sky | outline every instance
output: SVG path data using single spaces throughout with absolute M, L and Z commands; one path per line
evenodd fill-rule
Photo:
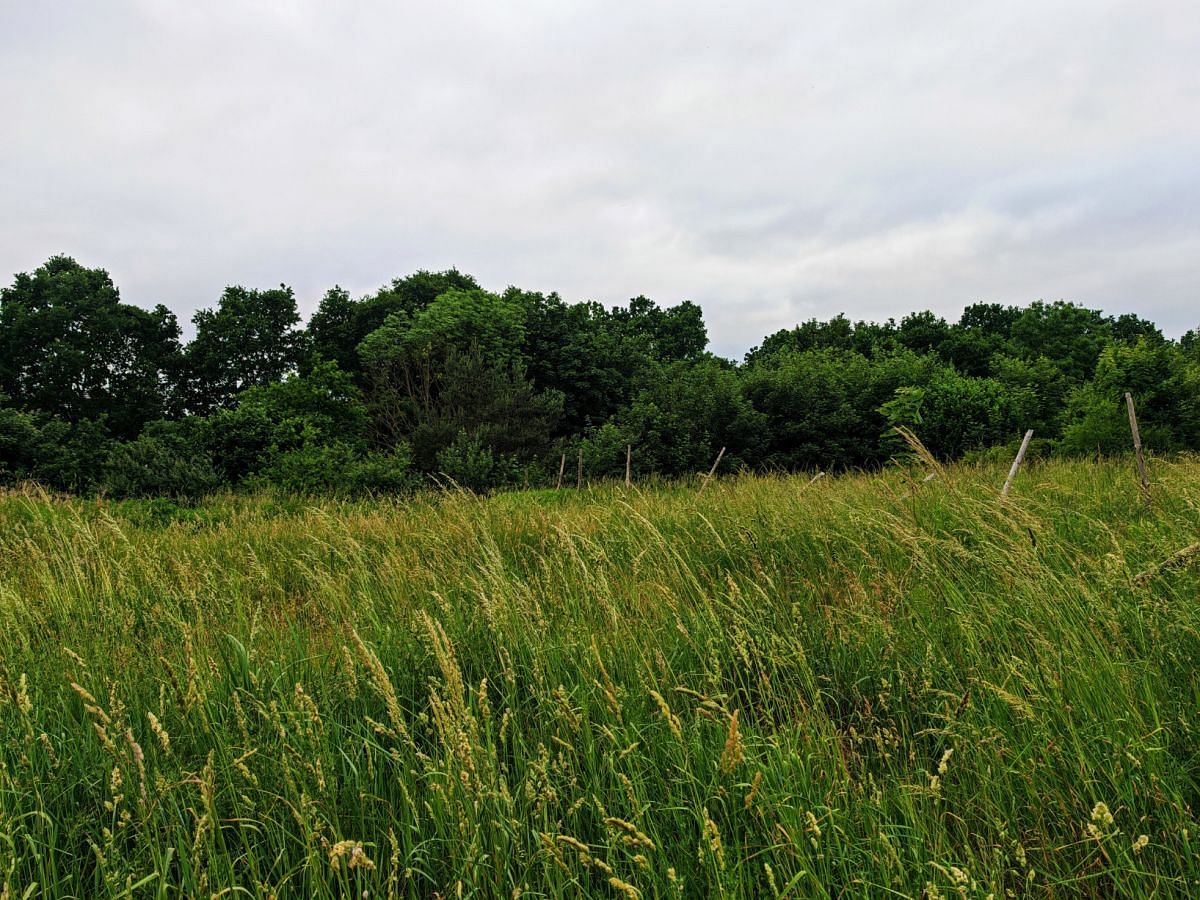
M 943 2 L 570 2 L 232 2 L 0 0 L 0 284 L 62 252 L 111 272 L 126 302 L 167 304 L 186 323 L 196 309 L 215 305 L 225 284 L 293 287 L 306 316 L 335 283 L 359 296 L 413 270 L 459 267 L 496 291 L 509 284 L 612 305 L 643 293 L 665 306 L 689 299 L 703 306 L 713 351 L 736 358 L 767 334 L 813 317 L 881 320 L 925 308 L 955 320 L 966 303 L 1068 299 L 1111 312 L 1137 311 L 1176 336 L 1200 323 L 1200 6 L 1195 0 Z

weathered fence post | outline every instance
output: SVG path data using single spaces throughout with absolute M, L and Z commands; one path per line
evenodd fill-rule
M 561 456 L 560 463 L 556 485 L 556 490 L 561 489 L 565 468 L 565 463 L 566 455 L 564 451 Z
M 706 488 L 709 482 L 713 477 L 718 466 L 725 452 L 726 447 L 722 447 L 717 457 L 708 473 L 705 477 L 700 488 L 700 494 Z
M 631 445 L 627 444 L 627 448 L 625 472 L 625 487 L 631 487 Z
M 1002 489 L 1002 496 L 1007 496 L 1026 453 L 1032 437 L 1034 433 L 1034 429 L 1028 429 L 1025 434 L 1019 449 L 1010 469 Z
M 1150 486 L 1136 415 L 1134 403 L 1131 393 L 1126 391 L 1125 398 L 1138 468 L 1142 498 L 1144 503 L 1149 506 L 1151 501 Z
M 583 450 L 581 447 L 578 452 L 577 479 L 577 489 L 581 489 L 583 481 Z

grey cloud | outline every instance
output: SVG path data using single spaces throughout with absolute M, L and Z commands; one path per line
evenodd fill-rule
M 1150 316 L 1174 334 L 1197 324 L 1196 284 L 1200 271 L 1200 198 L 1194 171 L 1200 140 L 1200 8 L 1184 0 L 986 4 L 608 3 L 191 3 L 148 1 L 120 3 L 0 4 L 0 198 L 0 278 L 63 251 L 112 270 L 127 300 L 169 304 L 185 319 L 229 283 L 294 284 L 307 311 L 334 282 L 361 293 L 413 268 L 458 265 L 497 289 L 509 283 L 612 303 L 643 292 L 667 303 L 690 298 L 704 305 L 716 351 L 738 356 L 764 334 L 815 314 L 879 319 L 926 307 L 951 316 L 977 298 L 1015 302 L 1061 297 Z

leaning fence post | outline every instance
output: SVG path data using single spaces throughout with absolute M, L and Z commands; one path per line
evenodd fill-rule
M 627 448 L 625 472 L 625 487 L 631 487 L 631 445 L 627 444 Z
M 581 489 L 583 481 L 583 450 L 581 447 L 578 452 L 577 479 L 577 489 Z
M 556 485 L 556 490 L 561 489 L 565 468 L 565 461 L 566 457 L 565 452 L 561 454 L 560 465 Z
M 726 447 L 722 447 L 717 457 L 709 471 L 705 477 L 700 488 L 700 494 L 706 488 L 709 482 L 713 477 L 718 466 L 725 452 Z
M 1028 429 L 1025 434 L 1019 449 L 1010 469 L 1002 489 L 1002 496 L 1007 496 L 1024 458 L 1032 437 L 1034 433 L 1034 429 Z
M 1151 501 L 1149 480 L 1138 426 L 1133 398 L 1130 392 L 1125 392 L 1125 399 L 1138 468 L 1142 498 L 1144 503 L 1149 506 Z

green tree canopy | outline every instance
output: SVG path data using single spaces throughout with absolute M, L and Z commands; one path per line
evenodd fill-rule
M 175 316 L 161 304 L 150 311 L 123 302 L 107 271 L 87 268 L 68 257 L 58 255 L 30 274 L 18 274 L 10 287 L 0 289 L 0 389 L 17 408 L 46 412 L 72 422 L 104 419 L 112 433 L 120 437 L 134 436 L 146 422 L 163 415 L 169 408 L 171 381 L 179 361 L 179 328 Z
M 1013 322 L 1011 330 L 1012 341 L 1018 355 L 1028 359 L 1044 356 L 1053 361 L 1068 378 L 1076 383 L 1082 383 L 1092 376 L 1101 353 L 1112 338 L 1112 324 L 1098 311 L 1063 301 L 1051 303 L 1036 301 L 1020 313 Z
M 327 292 L 308 324 L 309 351 L 316 356 L 336 361 L 344 372 L 362 373 L 364 366 L 358 355 L 358 347 L 366 337 L 383 325 L 390 315 L 403 314 L 411 318 L 432 304 L 442 294 L 453 290 L 466 291 L 479 290 L 479 285 L 472 276 L 452 269 L 442 272 L 419 271 L 409 276 L 395 279 L 372 295 L 356 301 L 342 288 L 336 287 Z
M 1156 342 L 1153 338 L 1142 337 L 1135 345 L 1115 344 L 1104 349 L 1098 362 L 1094 379 L 1076 390 L 1070 398 L 1062 441 L 1062 448 L 1071 453 L 1122 452 L 1130 447 L 1130 439 L 1124 395 L 1128 391 L 1134 397 L 1143 443 L 1159 452 L 1200 448 L 1200 364 L 1192 360 L 1176 345 Z
M 754 408 L 744 394 L 738 372 L 730 365 L 712 357 L 698 360 L 680 360 L 664 365 L 658 376 L 638 392 L 632 403 L 603 426 L 590 432 L 586 445 L 589 471 L 618 476 L 624 471 L 626 446 L 637 447 L 635 457 L 639 472 L 652 472 L 675 476 L 698 472 L 708 467 L 721 447 L 726 449 L 723 466 L 732 469 L 757 466 L 765 456 L 768 432 L 766 415 Z
M 343 372 L 332 362 L 321 362 L 305 377 L 294 373 L 280 382 L 250 387 L 239 396 L 235 404 L 210 417 L 208 441 L 213 456 L 228 481 L 238 482 L 259 471 L 280 455 L 298 449 L 337 442 L 359 452 L 367 449 L 368 418 L 361 393 L 348 374 Z
M 707 335 L 700 307 L 688 301 L 664 310 L 648 298 L 640 295 L 630 300 L 626 307 L 615 307 L 611 314 L 611 320 L 624 330 L 629 337 L 641 342 L 650 355 L 663 362 L 696 358 L 702 353 L 707 345 Z
M 935 358 L 902 351 L 870 359 L 853 351 L 828 349 L 779 354 L 767 364 L 752 367 L 745 374 L 745 393 L 755 409 L 767 416 L 769 441 L 766 465 L 787 469 L 837 469 L 875 465 L 885 461 L 892 453 L 887 434 L 888 423 L 879 407 L 893 397 L 897 388 L 905 386 L 923 386 L 944 364 Z
M 253 290 L 234 285 L 225 289 L 215 310 L 199 310 L 193 318 L 197 335 L 186 348 L 187 400 L 189 410 L 202 414 L 231 405 L 239 393 L 251 387 L 260 387 L 276 383 L 295 367 L 300 357 L 302 333 L 295 329 L 300 320 L 292 288 L 280 284 L 278 289 Z

